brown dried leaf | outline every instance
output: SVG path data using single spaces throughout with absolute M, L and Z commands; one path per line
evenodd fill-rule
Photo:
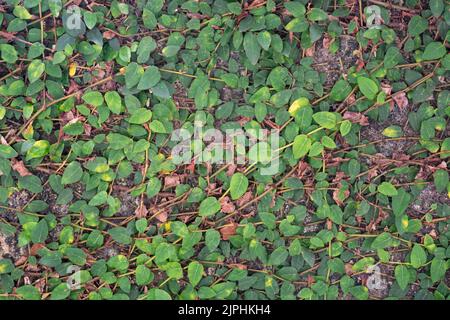
M 30 250 L 30 255 L 34 256 L 38 254 L 36 253 L 41 249 L 45 247 L 45 245 L 41 243 L 36 243 L 35 245 L 34 243 Z
M 311 47 L 306 49 L 305 52 L 305 56 L 308 57 L 313 57 L 315 53 L 315 47 L 314 45 L 312 46 Z
M 329 48 L 331 45 L 335 40 L 335 39 L 328 36 L 325 36 L 323 39 L 323 40 L 322 44 L 324 48 L 329 49 Z
M 353 93 L 349 95 L 346 101 L 348 105 L 352 105 L 356 102 L 356 98 L 354 94 Z
M 409 104 L 408 98 L 406 96 L 405 92 L 401 92 L 394 94 L 392 97 L 395 102 L 401 110 L 407 108 Z
M 344 204 L 343 200 L 347 199 L 349 197 L 350 193 L 350 191 L 349 190 L 345 190 L 343 193 L 343 199 L 341 199 L 339 198 L 340 194 L 340 190 L 338 189 L 337 189 L 333 191 L 333 199 L 336 203 L 337 205 L 341 206 L 345 205 Z
M 342 189 L 342 185 L 341 180 L 345 177 L 345 173 L 341 171 L 340 171 L 336 173 L 335 177 L 332 182 L 336 184 L 337 184 L 337 188 L 333 192 L 333 199 L 339 206 L 343 206 L 344 205 L 343 201 L 344 200 L 349 197 L 350 193 L 348 189 L 343 192 L 343 199 L 339 198 L 342 194 L 340 191 L 341 187 Z
M 365 64 L 365 63 L 362 59 L 358 59 L 357 63 L 356 64 L 356 71 L 359 71 L 364 68 Z
M 242 197 L 236 201 L 237 206 L 240 207 L 249 202 L 253 197 L 252 193 L 251 191 L 247 191 Z
M 86 123 L 84 123 L 84 132 L 86 136 L 91 136 L 92 128 L 92 126 Z
M 24 161 L 18 161 L 14 159 L 12 159 L 12 168 L 16 171 L 18 172 L 21 177 L 32 175 L 31 173 L 26 167 L 23 162 Z
M 350 276 L 351 275 L 353 274 L 353 268 L 352 270 L 353 265 L 349 263 L 346 263 L 344 267 L 345 269 L 345 273 Z
M 225 213 L 231 213 L 235 211 L 235 207 L 228 196 L 226 196 L 220 200 L 221 207 L 221 211 Z
M 181 180 L 179 175 L 174 175 L 170 176 L 166 176 L 164 180 L 164 189 L 166 189 L 177 186 L 178 185 L 181 183 Z
M 148 212 L 147 208 L 143 205 L 145 204 L 140 204 L 135 211 L 136 218 L 138 219 L 146 217 Z
M 230 267 L 235 268 L 242 270 L 247 270 L 247 266 L 243 264 L 235 263 L 234 264 L 230 264 Z
M 316 282 L 315 278 L 310 274 L 308 274 L 307 277 L 307 283 L 308 287 L 311 287 L 313 283 L 314 284 Z
M 15 35 L 14 35 L 15 33 L 3 31 L 0 31 L 0 38 L 2 38 L 8 41 L 8 42 L 11 41 L 15 39 Z
M 103 38 L 107 40 L 109 40 L 113 39 L 116 35 L 113 31 L 108 31 L 110 30 L 106 31 L 103 34 Z
M 344 119 L 347 120 L 351 121 L 353 123 L 357 123 L 361 125 L 362 126 L 369 126 L 368 117 L 362 114 L 362 113 L 346 111 L 343 116 Z
M 381 83 L 381 88 L 383 92 L 387 95 L 390 95 L 392 91 L 392 86 L 389 84 L 385 83 Z
M 208 16 L 203 14 L 197 13 L 193 13 L 189 12 L 185 15 L 188 17 L 192 19 L 198 19 L 200 20 L 208 18 Z
M 300 161 L 297 168 L 297 176 L 299 179 L 303 179 L 305 177 L 311 172 L 312 172 L 311 166 L 306 162 L 304 161 Z
M 236 230 L 238 225 L 236 223 L 232 223 L 230 224 L 229 224 L 220 229 L 220 231 L 223 240 L 229 240 L 230 237 L 236 234 Z
M 22 265 L 27 261 L 28 257 L 26 256 L 20 256 L 15 262 L 14 264 L 16 267 Z
M 232 163 L 233 164 L 229 164 L 227 168 L 227 173 L 226 171 L 227 176 L 232 176 L 235 172 L 237 168 L 237 165 Z
M 168 218 L 168 214 L 166 210 L 165 210 L 161 212 L 156 215 L 155 217 L 159 222 L 164 223 L 166 222 Z

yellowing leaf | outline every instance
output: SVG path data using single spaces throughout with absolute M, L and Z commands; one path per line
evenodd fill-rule
M 295 116 L 297 113 L 302 107 L 309 106 L 310 104 L 309 100 L 305 97 L 301 97 L 293 102 L 290 106 L 288 111 L 291 116 Z
M 72 77 L 76 74 L 77 66 L 78 65 L 74 62 L 70 64 L 69 67 L 69 76 Z

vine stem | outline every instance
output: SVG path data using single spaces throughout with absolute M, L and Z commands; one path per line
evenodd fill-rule
M 48 104 L 44 103 L 41 108 L 34 113 L 24 125 L 22 125 L 18 132 L 12 137 L 8 143 L 10 145 L 14 143 L 17 139 L 20 134 L 35 121 L 37 117 L 49 107 L 66 100 L 79 94 L 79 90 L 75 92 L 61 98 L 55 100 L 49 103 Z M 113 76 L 110 76 L 106 78 L 98 81 L 84 88 L 80 89 L 82 91 L 89 89 L 101 84 L 105 83 L 105 82 L 113 80 Z

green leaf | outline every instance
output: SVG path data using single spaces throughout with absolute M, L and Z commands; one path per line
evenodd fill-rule
M 385 232 L 384 232 L 380 234 L 380 235 L 376 237 L 371 246 L 373 250 L 382 249 L 383 249 L 390 246 L 392 242 L 392 237 L 389 233 Z
M 126 68 L 125 75 L 125 79 L 126 87 L 130 89 L 131 88 L 135 86 L 139 83 L 143 73 L 144 73 L 144 69 L 141 66 L 134 62 L 131 62 Z
M 110 91 L 106 93 L 104 98 L 109 109 L 115 114 L 120 114 L 122 110 L 122 103 L 120 95 L 115 91 Z
M 35 158 L 40 158 L 46 156 L 49 152 L 50 147 L 50 143 L 46 140 L 39 140 L 35 142 L 34 143 L 31 148 L 27 151 L 26 157 L 27 161 Z
M 321 139 L 321 142 L 324 147 L 330 149 L 335 149 L 337 147 L 335 142 L 334 141 L 334 140 L 327 136 L 323 136 Z
M 384 59 L 384 66 L 389 69 L 394 67 L 399 63 L 402 61 L 402 56 L 399 49 L 397 47 L 393 46 L 391 48 L 390 46 L 386 52 Z
M 343 137 L 350 133 L 352 125 L 350 121 L 349 120 L 345 120 L 341 123 L 340 128 L 340 133 Z
M 137 89 L 140 90 L 147 90 L 155 86 L 160 81 L 161 77 L 161 76 L 160 72 L 158 68 L 154 66 L 149 66 L 145 71 L 138 84 Z
M 154 13 L 150 10 L 146 8 L 145 8 L 142 15 L 142 18 L 144 26 L 148 29 L 151 30 L 155 28 L 157 24 L 157 20 Z
M 450 157 L 450 137 L 446 137 L 442 143 L 441 148 L 441 153 L 440 158 L 443 159 L 449 157 Z
M 107 135 L 107 140 L 109 143 L 109 148 L 116 150 L 124 149 L 126 147 L 132 144 L 132 139 L 123 135 L 116 133 L 111 133 Z
M 304 130 L 308 128 L 311 125 L 312 121 L 312 117 L 314 112 L 311 106 L 303 106 L 305 107 L 301 107 L 295 111 L 295 122 L 299 125 L 300 129 Z M 291 109 L 292 108 L 288 109 L 291 110 Z
M 249 102 L 250 103 L 256 103 L 261 101 L 265 101 L 269 99 L 270 97 L 270 89 L 266 86 L 259 89 L 250 97 Z
M 95 13 L 85 10 L 87 11 L 83 11 L 84 22 L 85 22 L 87 28 L 89 29 L 93 29 L 95 26 L 97 22 L 97 16 Z
M 130 48 L 126 46 L 122 46 L 119 50 L 118 57 L 122 61 L 127 63 L 130 62 L 131 56 L 131 52 Z
M 425 250 L 420 245 L 416 244 L 415 244 L 411 252 L 410 258 L 411 264 L 413 267 L 417 269 L 423 266 L 427 261 L 427 256 Z
M 429 4 L 430 6 L 431 11 L 434 17 L 438 18 L 443 13 L 445 5 L 443 0 L 430 0 Z
M 360 90 L 364 96 L 370 100 L 374 100 L 376 98 L 378 91 L 379 91 L 378 86 L 375 81 L 369 78 L 361 76 L 357 78 L 357 82 Z
M 50 0 L 52 1 L 48 1 L 48 5 L 52 14 L 54 17 L 58 17 L 63 6 L 62 5 L 62 1 L 60 0 Z
M 42 75 L 45 69 L 45 64 L 40 60 L 38 59 L 34 59 L 29 65 L 27 71 L 28 79 L 31 85 L 31 83 L 33 83 L 39 79 Z
M 422 56 L 422 59 L 426 61 L 438 59 L 442 58 L 447 52 L 447 51 L 444 45 L 440 42 L 430 42 L 426 47 Z
M 67 248 L 64 253 L 71 262 L 79 266 L 82 266 L 86 264 L 86 260 L 87 256 L 85 252 L 82 249 L 78 248 Z
M 3 158 L 13 158 L 17 157 L 18 153 L 10 146 L 8 145 L 0 144 L 0 157 Z
M 97 91 L 88 91 L 90 92 L 86 92 L 82 97 L 83 101 L 86 103 L 91 105 L 95 107 L 98 107 L 102 105 L 104 101 L 103 97 L 101 93 Z
M 188 278 L 191 284 L 191 285 L 195 287 L 200 281 L 202 277 L 204 272 L 204 268 L 203 265 L 198 262 L 194 261 L 188 265 Z
M 363 271 L 364 271 L 370 266 L 374 265 L 375 261 L 375 259 L 371 257 L 366 257 L 359 260 L 352 266 L 352 270 L 356 272 Z
M 132 239 L 129 234 L 127 230 L 123 227 L 115 227 L 111 229 L 107 232 L 110 234 L 114 241 L 115 241 L 122 244 L 130 244 L 132 241 Z
M 275 249 L 271 254 L 268 261 L 268 264 L 274 266 L 278 266 L 284 263 L 288 257 L 289 254 L 286 248 L 284 247 L 279 247 Z
M 350 292 L 356 299 L 361 300 L 367 300 L 369 296 L 369 291 L 367 287 L 359 285 L 360 286 L 355 286 L 350 288 L 349 290 Z
M 410 273 L 406 266 L 402 265 L 397 265 L 395 268 L 395 277 L 399 286 L 402 290 L 405 290 L 410 281 Z
M 314 113 L 312 117 L 313 117 L 314 121 L 317 123 L 321 126 L 327 129 L 334 129 L 337 123 L 337 117 L 335 113 L 325 111 L 321 111 L 321 112 Z
M 85 129 L 82 122 L 81 121 L 77 121 L 75 122 L 66 124 L 63 128 L 64 133 L 75 136 L 78 135 L 82 134 L 85 130 Z
M 443 192 L 445 189 L 446 191 L 447 186 L 449 183 L 449 174 L 446 170 L 442 169 L 438 169 L 433 175 L 435 187 L 437 192 Z
M 153 280 L 154 276 L 150 269 L 143 265 L 139 265 L 138 267 L 137 265 L 135 276 L 136 274 L 136 284 L 140 286 L 148 285 Z
M 41 299 L 41 295 L 38 289 L 35 287 L 31 285 L 25 285 L 16 289 L 16 294 L 20 296 L 22 299 L 27 300 L 39 300 Z
M 321 142 L 317 141 L 313 143 L 312 144 L 310 150 L 308 154 L 308 156 L 312 157 L 316 157 L 322 153 L 324 149 L 324 147 Z
M 221 208 L 221 206 L 218 200 L 214 197 L 208 197 L 202 201 L 199 207 L 199 215 L 203 217 L 211 216 L 218 212 Z
M 90 206 L 98 206 L 106 203 L 108 197 L 108 193 L 105 191 L 100 191 L 100 192 L 93 196 L 89 203 Z
M 163 124 L 158 120 L 152 120 L 149 126 L 150 130 L 156 133 L 167 133 L 167 132 Z
M 232 200 L 236 200 L 240 198 L 247 190 L 249 182 L 248 183 L 248 178 L 243 174 L 239 172 L 233 175 L 231 179 L 230 186 L 230 193 Z
M 447 270 L 447 264 L 445 260 L 436 257 L 432 260 L 431 265 L 431 270 L 430 268 L 431 278 L 433 282 L 433 283 L 443 279 Z
M 79 162 L 75 161 L 73 161 L 67 166 L 61 179 L 61 182 L 63 185 L 70 184 L 77 182 L 82 178 L 83 172 L 82 168 Z
M 1 58 L 6 61 L 4 62 L 10 63 L 14 63 L 16 62 L 18 58 L 18 54 L 14 46 L 7 44 L 0 44 Z
M 14 18 L 16 19 L 13 19 L 8 23 L 6 31 L 9 32 L 18 32 L 23 30 L 27 28 L 27 22 L 24 20 L 18 18 Z
M 311 147 L 311 141 L 307 135 L 302 134 L 295 137 L 293 144 L 293 155 L 295 159 L 298 159 L 304 157 L 309 151 Z
M 205 243 L 209 251 L 211 251 L 211 252 L 218 247 L 221 238 L 220 233 L 219 231 L 213 229 L 209 229 L 206 231 L 205 238 Z
M 292 15 L 296 17 L 303 16 L 306 12 L 306 10 L 305 5 L 299 2 L 292 1 L 288 1 L 283 3 L 284 6 Z
M 48 236 L 48 225 L 46 221 L 47 220 L 41 219 L 43 220 L 40 220 L 32 231 L 31 234 L 31 240 L 35 243 L 44 243 Z
M 135 124 L 142 124 L 147 122 L 151 120 L 152 116 L 152 114 L 151 110 L 144 108 L 139 108 L 134 111 L 133 112 L 131 116 L 127 121 L 130 123 Z
M 170 295 L 165 291 L 161 289 L 155 288 L 151 288 L 146 295 L 146 299 L 149 300 L 172 300 Z
M 123 272 L 127 270 L 129 266 L 129 262 L 126 256 L 125 256 L 121 254 L 113 256 L 108 260 L 107 264 L 109 268 Z
M 135 224 L 136 230 L 140 233 L 146 232 L 145 231 L 148 225 L 147 220 L 145 218 L 141 218 L 137 220 Z
M 93 230 L 89 235 L 87 239 L 87 247 L 91 249 L 96 249 L 100 248 L 103 244 L 104 242 L 104 238 L 103 234 L 99 231 L 97 230 Z
M 146 192 L 148 197 L 151 198 L 158 194 L 161 189 L 162 185 L 161 181 L 156 177 L 151 177 L 153 178 L 150 178 L 148 183 Z
M 244 39 L 243 44 L 246 55 L 252 65 L 256 65 L 260 57 L 261 52 L 261 48 L 254 33 L 250 32 L 247 32 L 244 37 Z
M 169 58 L 174 56 L 179 52 L 180 48 L 180 46 L 178 45 L 168 45 L 162 49 L 162 53 L 164 57 Z
M 306 31 L 309 27 L 309 24 L 307 20 L 303 17 L 298 17 L 300 18 L 295 18 L 290 21 L 285 27 L 286 30 L 292 32 L 302 32 Z
M 393 212 L 395 216 L 401 216 L 405 211 L 409 205 L 411 201 L 412 198 L 410 194 L 406 192 L 403 188 L 399 188 L 397 192 L 397 195 L 393 196 L 392 199 L 392 206 Z
M 33 175 L 26 175 L 28 176 L 20 177 L 18 183 L 19 188 L 22 188 L 28 190 L 33 193 L 38 193 L 42 192 L 43 188 L 41 180 L 37 176 Z
M 64 282 L 57 286 L 52 290 L 50 298 L 52 300 L 62 300 L 68 297 L 69 296 L 71 291 L 69 286 L 68 283 Z
M 264 49 L 266 52 L 269 48 L 271 43 L 271 36 L 270 32 L 266 31 L 264 31 L 258 33 L 257 40 L 262 49 Z
M 12 272 L 14 269 L 14 265 L 10 259 L 0 259 L 0 275 L 2 274 L 6 274 Z
M 33 17 L 28 11 L 25 7 L 19 6 L 15 6 L 13 12 L 14 15 L 19 18 L 24 20 L 28 20 L 32 18 Z
M 349 83 L 345 80 L 341 79 L 336 82 L 332 89 L 330 93 L 330 98 L 337 102 L 343 101 L 347 98 L 350 93 L 351 93 L 352 89 Z
M 328 19 L 328 16 L 326 12 L 319 8 L 312 8 L 308 13 L 308 19 L 312 21 L 323 21 Z
M 398 195 L 398 193 L 396 189 L 391 183 L 387 182 L 382 182 L 378 187 L 378 192 L 379 192 L 387 196 L 391 196 L 392 197 Z
M 418 15 L 414 15 L 410 20 L 408 24 L 408 33 L 412 36 L 414 37 L 419 35 L 424 32 L 428 29 L 428 21 L 424 18 Z
M 147 37 L 142 38 L 139 44 L 137 52 L 137 62 L 140 63 L 145 63 L 149 60 L 150 56 L 150 55 L 157 47 L 156 41 L 151 37 L 149 36 L 145 36 Z

